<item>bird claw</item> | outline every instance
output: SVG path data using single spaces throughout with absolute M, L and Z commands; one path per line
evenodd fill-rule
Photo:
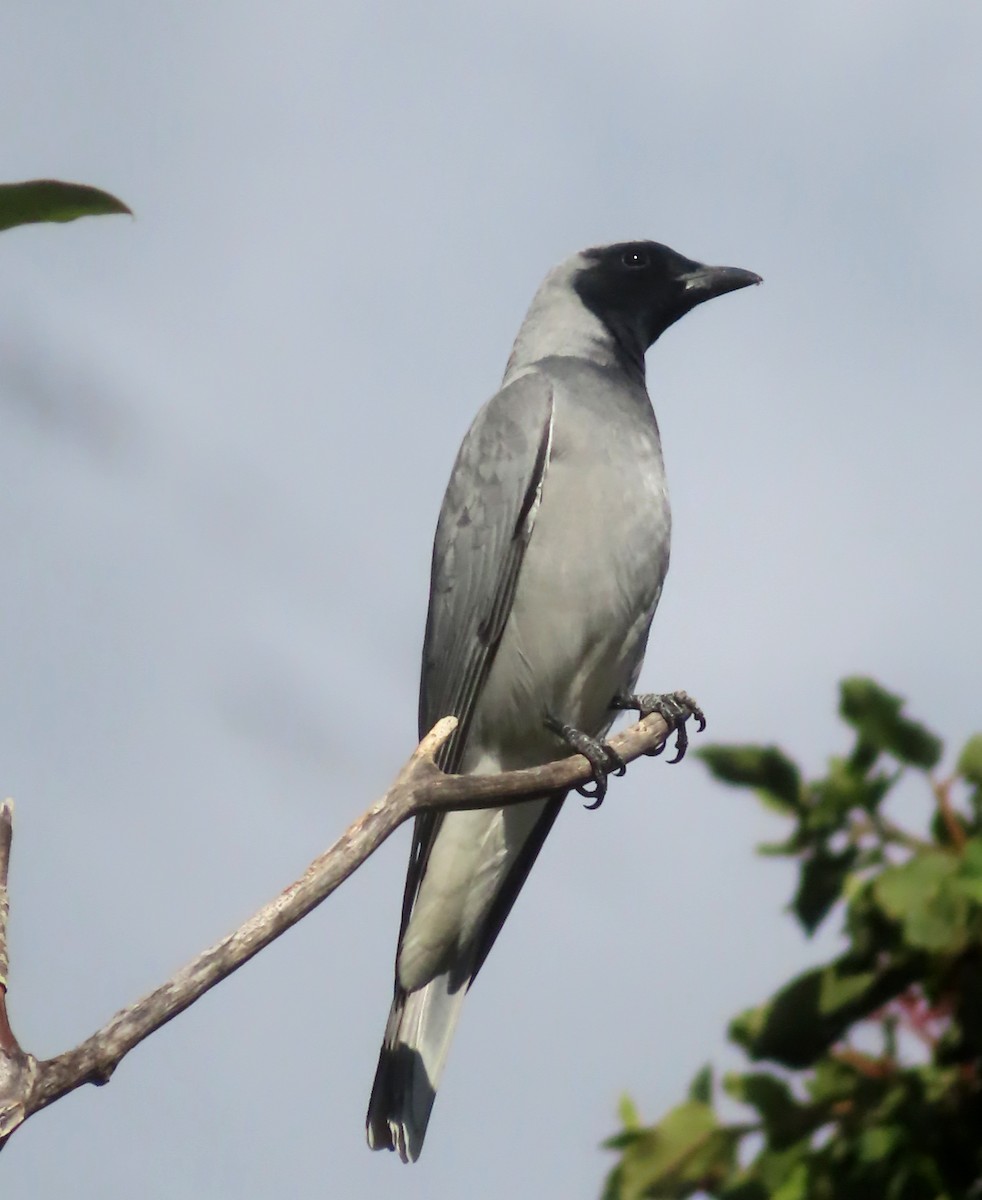
M 598 809 L 605 799 L 609 775 L 622 776 L 626 773 L 626 765 L 621 756 L 606 742 L 564 723 L 548 715 L 545 720 L 546 727 L 560 738 L 569 748 L 586 758 L 590 764 L 593 777 L 592 782 L 579 785 L 574 789 L 582 796 L 594 802 L 584 807 L 591 811 Z
M 686 723 L 692 717 L 696 722 L 696 731 L 701 733 L 706 727 L 706 719 L 702 710 L 684 690 L 666 694 L 646 693 L 616 697 L 614 703 L 615 708 L 638 711 L 641 719 L 656 713 L 662 717 L 676 735 L 675 755 L 668 762 L 677 764 L 684 756 L 690 743 Z M 667 738 L 658 748 L 647 753 L 653 756 L 661 754 L 667 744 Z
M 607 784 L 604 776 L 595 774 L 592 789 L 590 784 L 582 784 L 575 788 L 578 794 L 588 799 L 593 799 L 593 803 L 585 804 L 584 808 L 588 811 L 595 811 L 601 806 L 606 794 Z

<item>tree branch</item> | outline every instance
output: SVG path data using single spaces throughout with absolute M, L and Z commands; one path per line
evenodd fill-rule
M 235 931 L 199 955 L 156 990 L 116 1014 L 107 1024 L 77 1047 L 43 1062 L 21 1049 L 6 1018 L 6 963 L 7 873 L 12 833 L 12 802 L 0 804 L 0 1146 L 25 1119 L 85 1083 L 104 1084 L 127 1053 L 157 1029 L 167 1023 L 319 905 L 373 853 L 404 821 L 422 812 L 499 807 L 578 786 L 592 779 L 590 764 L 579 754 L 534 768 L 488 776 L 445 775 L 434 763 L 437 752 L 456 727 L 456 717 L 444 717 L 423 739 L 386 794 L 351 825 L 333 845 L 310 864 L 304 874 Z M 626 764 L 642 755 L 658 753 L 672 731 L 664 717 L 654 713 L 609 740 Z
M 6 1008 L 8 958 L 6 933 L 9 910 L 8 875 L 12 838 L 13 802 L 7 799 L 0 806 L 0 1147 L 28 1115 L 27 1099 L 31 1094 L 36 1078 L 36 1060 L 21 1049 L 11 1029 Z

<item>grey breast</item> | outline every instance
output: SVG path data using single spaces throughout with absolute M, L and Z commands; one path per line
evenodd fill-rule
M 555 414 L 549 459 L 534 527 L 522 564 L 509 619 L 474 717 L 469 759 L 494 749 L 503 764 L 514 766 L 541 761 L 550 737 L 535 718 L 546 711 L 587 732 L 598 733 L 610 727 L 612 697 L 632 686 L 639 671 L 649 628 L 668 565 L 671 518 L 657 425 L 645 388 L 616 368 L 558 356 L 542 360 L 531 370 L 551 380 Z

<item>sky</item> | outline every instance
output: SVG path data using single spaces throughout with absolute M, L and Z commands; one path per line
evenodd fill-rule
M 778 741 L 814 772 L 846 742 L 834 712 L 837 680 L 866 672 L 902 694 L 955 748 L 982 724 L 979 696 L 982 300 L 981 8 L 887 0 L 794 7 L 778 0 L 443 3 L 128 3 L 7 0 L 0 40 L 2 178 L 58 177 L 110 189 L 137 215 L 15 230 L 0 237 L 0 521 L 5 567 L 0 622 L 0 790 L 16 799 L 10 940 L 12 1021 L 23 1046 L 41 1057 L 66 1050 L 260 907 L 384 791 L 415 744 L 416 693 L 433 527 L 455 450 L 476 410 L 496 389 L 516 330 L 541 276 L 572 251 L 607 241 L 654 237 L 693 258 L 756 270 L 766 283 L 702 307 L 668 332 L 649 355 L 649 386 L 662 431 L 674 513 L 672 563 L 641 682 L 647 690 L 688 689 L 706 709 L 713 741 Z M 701 1064 L 737 1065 L 723 1035 L 727 1019 L 836 947 L 835 928 L 808 944 L 785 911 L 794 868 L 753 854 L 782 827 L 691 760 L 638 762 L 595 814 L 568 804 L 466 1006 L 419 1164 L 367 1151 L 362 1125 L 388 1005 L 409 832 L 403 829 L 314 914 L 126 1058 L 107 1088 L 83 1088 L 27 1122 L 2 1153 L 4 1196 L 195 1197 L 595 1197 L 612 1159 L 599 1148 L 625 1089 L 651 1119 L 677 1101 Z

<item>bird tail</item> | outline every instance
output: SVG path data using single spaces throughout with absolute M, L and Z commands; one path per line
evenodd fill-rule
M 370 1148 L 396 1150 L 404 1162 L 416 1161 L 421 1150 L 428 1122 L 461 1008 L 471 979 L 461 983 L 457 974 L 449 972 L 433 979 L 424 986 L 409 994 L 398 988 L 389 1015 L 367 1115 L 367 1135 Z

